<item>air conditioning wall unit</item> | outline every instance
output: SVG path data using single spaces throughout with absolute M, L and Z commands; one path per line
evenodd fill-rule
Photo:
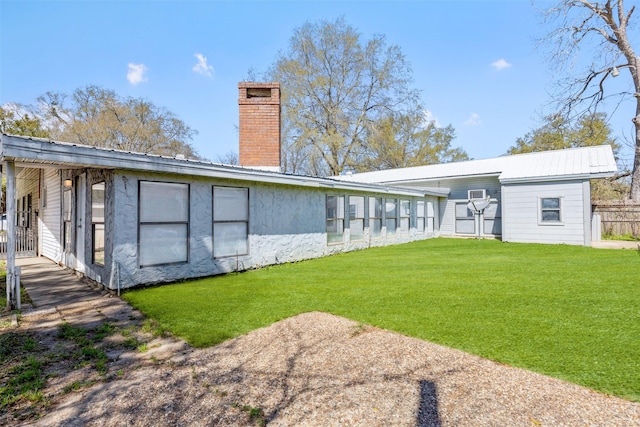
M 483 199 L 487 198 L 486 189 L 477 189 L 475 190 L 468 190 L 468 198 L 469 200 L 478 199 Z

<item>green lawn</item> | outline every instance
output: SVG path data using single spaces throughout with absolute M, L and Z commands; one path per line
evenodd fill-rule
M 511 365 L 526 368 L 640 402 L 640 252 L 632 250 L 610 250 L 560 245 L 537 245 L 506 243 L 487 240 L 433 239 L 407 244 L 366 250 L 247 272 L 127 292 L 124 298 L 166 328 L 195 346 L 209 346 L 287 317 L 310 311 L 329 312 L 362 322 L 453 347 Z

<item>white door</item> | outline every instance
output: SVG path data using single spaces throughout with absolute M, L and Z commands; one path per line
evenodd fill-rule
M 86 193 L 86 173 L 76 177 L 76 223 L 75 242 L 76 270 L 81 273 L 85 273 L 85 225 Z

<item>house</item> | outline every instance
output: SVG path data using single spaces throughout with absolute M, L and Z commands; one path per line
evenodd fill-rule
M 126 288 L 156 282 L 167 282 L 313 258 L 341 252 L 412 241 L 437 236 L 434 205 L 448 190 L 424 190 L 279 173 L 279 84 L 241 83 L 239 87 L 241 167 L 186 159 L 179 155 L 174 158 L 106 149 L 35 138 L 1 135 L 0 152 L 7 181 L 7 238 L 7 259 L 9 268 L 20 248 L 15 237 L 31 230 L 33 251 L 80 273 L 112 289 Z
M 616 171 L 610 146 L 384 171 L 330 178 L 291 175 L 280 172 L 280 88 L 278 83 L 239 83 L 240 144 L 240 167 L 186 159 L 180 155 L 169 157 L 119 151 L 43 139 L 0 135 L 0 154 L 7 185 L 7 213 L 6 252 L 9 284 L 15 276 L 15 257 L 22 252 L 44 256 L 113 289 L 206 276 L 319 257 L 341 252 L 431 238 L 441 235 L 496 236 L 508 241 L 589 244 L 590 226 L 589 179 L 610 176 Z M 469 199 L 488 200 L 488 206 L 478 215 L 468 210 Z
M 591 245 L 592 235 L 592 220 L 590 190 L 590 180 L 612 176 L 618 171 L 611 147 L 607 145 L 598 146 L 515 155 L 479 160 L 369 172 L 336 177 L 350 182 L 371 183 L 432 191 L 445 188 L 449 190 L 447 196 L 438 199 L 439 234 L 445 236 L 479 236 L 500 238 L 506 242 L 518 242 L 585 245 Z M 474 199 L 487 201 L 488 205 L 483 210 L 477 210 L 468 204 Z

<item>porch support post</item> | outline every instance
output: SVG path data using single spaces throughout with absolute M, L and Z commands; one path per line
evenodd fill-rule
M 6 236 L 6 251 L 7 257 L 6 261 L 7 275 L 6 279 L 7 293 L 7 304 L 8 308 L 16 307 L 19 296 L 19 287 L 16 291 L 16 286 L 20 286 L 16 282 L 15 278 L 16 242 L 16 198 L 15 163 L 12 161 L 5 161 L 4 168 L 6 175 L 6 210 L 7 217 L 6 221 L 7 225 Z

